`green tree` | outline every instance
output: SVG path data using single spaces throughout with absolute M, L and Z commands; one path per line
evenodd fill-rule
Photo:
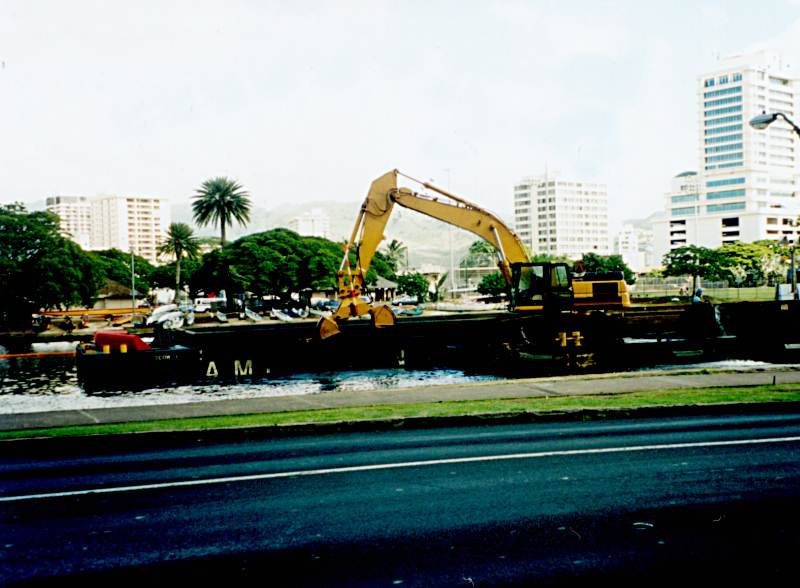
M 423 274 L 416 273 L 401 275 L 397 279 L 398 286 L 397 287 L 399 293 L 402 293 L 417 297 L 420 302 L 425 301 L 429 288 L 429 283 Z
M 168 288 L 174 288 L 176 280 L 177 263 L 174 261 L 155 267 L 149 277 L 151 287 Z M 193 259 L 187 257 L 182 259 L 180 272 L 181 278 L 181 282 L 185 285 L 193 283 L 193 276 L 200 266 L 202 262 L 200 257 Z M 193 296 L 194 290 L 190 289 Z
M 737 283 L 752 286 L 762 285 L 768 282 L 774 282 L 780 274 L 780 265 L 781 259 L 780 250 L 770 244 L 762 242 L 750 243 L 735 242 L 725 244 L 717 250 L 720 257 L 720 273 L 724 278 Z
M 102 275 L 93 259 L 76 244 L 60 236 L 58 217 L 50 212 L 27 212 L 22 204 L 0 205 L 0 313 L 0 323 L 9 326 L 30 326 L 31 313 L 43 309 L 65 308 L 73 305 L 92 306 L 102 280 Z
M 129 287 L 132 283 L 131 268 L 131 254 L 112 247 L 113 249 L 88 252 L 97 265 L 102 276 L 102 281 L 111 280 Z M 150 278 L 155 268 L 149 261 L 139 255 L 134 255 L 134 277 L 136 291 L 147 294 L 152 286 Z
M 676 248 L 663 256 L 664 276 L 681 276 L 688 275 L 692 276 L 693 283 L 692 290 L 696 290 L 698 285 L 698 278 L 707 278 L 711 280 L 722 279 L 723 273 L 720 254 L 716 250 L 698 246 L 691 245 Z
M 283 296 L 309 288 L 317 291 L 337 288 L 337 276 L 342 257 L 342 246 L 326 239 L 315 237 L 302 237 L 289 229 L 280 228 L 243 237 L 222 248 L 204 255 L 200 266 L 192 276 L 191 283 L 192 290 L 239 292 L 251 292 L 257 295 L 272 295 Z M 383 254 L 376 254 L 366 280 L 367 284 L 374 283 L 378 274 L 393 280 L 392 271 Z M 350 266 L 355 268 L 355 254 L 351 252 Z
M 634 283 L 635 277 L 631 269 L 629 268 L 620 255 L 611 255 L 605 256 L 592 253 L 585 253 L 581 260 L 585 271 L 602 273 L 619 271 L 623 273 L 623 277 L 628 284 Z
M 446 283 L 449 278 L 449 273 L 445 272 L 438 277 L 434 284 L 434 291 L 431 295 L 431 300 L 434 302 L 439 302 L 442 298 L 442 290 Z
M 408 251 L 407 246 L 400 241 L 394 239 L 386 245 L 384 254 L 386 260 L 392 267 L 394 274 L 401 268 L 408 269 L 407 258 Z
M 498 296 L 508 292 L 508 285 L 500 272 L 493 272 L 495 273 L 484 275 L 477 287 L 478 293 L 489 296 Z
M 459 266 L 463 272 L 465 282 L 469 282 L 472 268 L 483 268 L 494 267 L 496 264 L 496 254 L 494 246 L 484 239 L 480 239 L 471 244 L 466 255 L 459 261 Z
M 199 252 L 199 244 L 190 227 L 184 223 L 172 223 L 167 230 L 167 239 L 158 247 L 158 253 L 162 255 L 167 255 L 175 258 L 175 300 L 178 300 L 178 296 L 180 291 L 181 263 L 182 258 L 185 257 L 192 259 L 197 259 Z
M 240 184 L 227 177 L 215 177 L 205 181 L 197 191 L 192 205 L 194 220 L 201 226 L 220 224 L 220 242 L 223 249 L 226 243 L 226 227 L 236 221 L 243 226 L 248 222 L 251 208 L 251 202 L 248 194 Z

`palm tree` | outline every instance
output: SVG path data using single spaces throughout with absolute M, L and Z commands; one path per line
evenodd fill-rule
M 176 260 L 176 277 L 175 300 L 177 300 L 180 289 L 180 273 L 181 259 L 185 257 L 196 259 L 199 253 L 199 244 L 197 239 L 194 235 L 191 227 L 184 223 L 172 223 L 167 230 L 167 239 L 158 248 L 158 253 L 164 255 L 174 256 Z
M 216 177 L 205 181 L 197 191 L 192 204 L 194 219 L 200 226 L 219 223 L 221 232 L 221 246 L 225 247 L 226 237 L 226 226 L 231 225 L 234 219 L 244 226 L 249 220 L 251 202 L 248 193 L 235 181 L 226 177 Z
M 398 271 L 402 266 L 408 269 L 407 256 L 408 251 L 406 246 L 400 241 L 394 239 L 386 245 L 386 254 L 393 263 L 395 271 Z

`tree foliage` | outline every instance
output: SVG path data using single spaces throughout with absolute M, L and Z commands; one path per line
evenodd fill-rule
M 398 284 L 397 288 L 399 293 L 417 297 L 420 302 L 426 300 L 429 288 L 429 283 L 423 274 L 416 273 L 401 275 L 397 279 Z
M 0 206 L 0 311 L 0 323 L 7 325 L 30 325 L 31 313 L 41 309 L 65 308 L 73 305 L 90 306 L 93 302 L 102 281 L 102 275 L 93 259 L 76 244 L 59 235 L 58 216 L 48 212 L 29 212 L 20 204 Z
M 631 269 L 629 268 L 620 255 L 611 255 L 605 256 L 592 253 L 584 253 L 582 259 L 582 263 L 585 271 L 602 273 L 619 271 L 623 273 L 623 277 L 628 284 L 634 283 L 635 277 Z
M 184 223 L 172 223 L 167 230 L 167 239 L 158 247 L 158 253 L 162 255 L 167 255 L 175 258 L 175 298 L 177 301 L 180 290 L 181 266 L 182 258 L 197 259 L 199 252 L 199 244 L 190 227 Z
M 316 291 L 337 289 L 337 276 L 342 257 L 342 246 L 326 239 L 317 237 L 303 237 L 287 229 L 280 228 L 240 238 L 222 249 L 205 254 L 199 267 L 193 272 L 190 282 L 193 291 L 217 292 L 223 289 L 230 293 L 250 292 L 258 296 L 269 295 L 283 296 L 309 288 Z M 378 274 L 390 279 L 395 277 L 384 255 L 376 253 L 366 280 L 367 284 L 376 282 Z M 355 267 L 355 253 L 351 251 L 350 258 L 351 267 Z
M 214 177 L 204 182 L 196 192 L 192 206 L 194 219 L 200 226 L 211 225 L 220 225 L 220 243 L 223 248 L 226 243 L 226 227 L 235 221 L 244 226 L 249 220 L 251 202 L 249 196 L 242 186 L 232 179 L 225 177 Z
M 396 273 L 400 268 L 408 269 L 407 258 L 408 248 L 400 241 L 394 239 L 386 245 L 383 255 L 386 261 L 392 269 L 392 273 Z
M 111 280 L 126 286 L 130 286 L 132 282 L 131 269 L 131 254 L 114 248 L 106 250 L 88 252 L 96 264 L 101 275 L 103 284 L 106 280 Z M 151 276 L 155 269 L 149 261 L 139 255 L 134 255 L 133 265 L 136 291 L 140 293 L 148 293 L 151 287 Z
M 664 276 L 689 275 L 713 281 L 724 281 L 743 286 L 755 286 L 774 281 L 779 277 L 783 251 L 780 244 L 772 242 L 764 242 L 748 243 L 734 242 L 715 249 L 696 246 L 686 246 L 675 249 L 664 256 Z
M 508 290 L 508 284 L 500 272 L 493 272 L 495 273 L 484 275 L 477 287 L 478 293 L 489 296 L 498 296 L 507 292 Z

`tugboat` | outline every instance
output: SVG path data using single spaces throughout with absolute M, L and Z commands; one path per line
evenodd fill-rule
M 152 345 L 137 335 L 122 331 L 97 331 L 93 343 L 82 343 L 76 349 L 76 360 L 78 379 L 84 389 L 88 392 L 119 389 L 119 382 L 124 380 L 126 389 L 138 389 L 161 385 L 172 385 L 191 382 L 197 375 L 201 368 L 201 352 L 196 349 L 170 343 L 169 331 L 162 329 L 156 329 L 156 335 Z

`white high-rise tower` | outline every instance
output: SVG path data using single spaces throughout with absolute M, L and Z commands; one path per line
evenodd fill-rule
M 670 193 L 667 197 L 666 243 L 672 248 L 688 244 L 715 248 L 725 243 L 737 241 L 750 242 L 766 239 L 795 241 L 798 233 L 796 221 L 800 213 L 800 140 L 781 118 L 766 130 L 760 131 L 749 127 L 748 120 L 763 112 L 782 112 L 795 121 L 800 97 L 800 80 L 792 75 L 776 51 L 761 52 L 721 60 L 718 68 L 699 77 L 697 84 L 699 111 L 699 185 L 696 199 Z

